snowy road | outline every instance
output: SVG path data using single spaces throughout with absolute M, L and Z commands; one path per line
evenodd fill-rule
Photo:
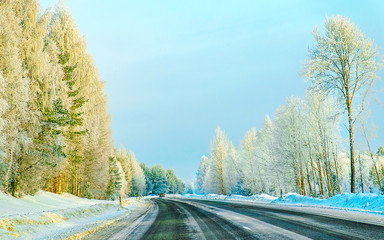
M 183 199 L 156 198 L 154 201 L 154 208 L 147 214 L 142 216 L 142 221 L 137 221 L 135 228 L 129 227 L 128 230 L 119 229 L 119 232 L 110 232 L 102 235 L 106 239 L 205 239 L 209 240 L 214 239 L 366 239 L 384 239 L 384 227 L 379 225 L 359 222 L 334 217 L 326 216 L 268 205 L 262 206 L 228 202 L 201 200 Z

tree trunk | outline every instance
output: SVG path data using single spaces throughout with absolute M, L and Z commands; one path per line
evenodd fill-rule
M 13 162 L 13 149 L 11 149 L 10 156 L 9 166 L 7 172 L 5 176 L 4 191 L 7 193 L 9 193 L 9 181 L 12 168 Z
M 312 169 L 313 180 L 314 186 L 314 190 L 313 188 L 314 194 L 314 196 L 317 197 L 316 186 L 315 171 L 315 167 L 313 161 L 311 147 L 310 142 L 308 139 L 309 153 L 310 161 Z
M 62 191 L 62 175 L 61 170 L 58 177 L 58 186 L 57 193 L 61 193 Z
M 312 171 L 314 186 L 314 190 L 313 188 L 314 192 L 314 196 L 317 197 L 316 182 L 315 171 L 315 167 L 313 162 L 311 158 L 311 161 Z
M 308 168 L 308 166 L 306 166 L 307 178 L 308 183 L 309 187 L 310 194 L 309 192 L 310 196 L 314 195 L 313 194 L 313 192 L 311 184 L 310 176 Z
M 346 98 L 347 96 L 347 101 L 346 101 L 348 113 L 349 127 L 350 146 L 350 155 L 351 173 L 351 193 L 355 193 L 355 168 L 354 153 L 354 149 L 353 130 L 352 111 L 351 106 L 351 102 L 349 94 L 349 92 L 347 89 Z
M 223 168 L 223 164 L 222 159 L 220 159 L 219 166 L 220 181 L 221 189 L 222 194 L 224 195 L 225 191 L 224 184 L 223 174 L 224 174 Z
M 305 179 L 304 174 L 302 161 L 300 156 L 300 168 L 301 184 L 301 194 L 305 196 L 306 195 L 305 186 Z
M 324 189 L 323 182 L 322 173 L 320 160 L 318 160 L 318 171 L 319 175 L 320 187 L 320 192 L 323 197 L 324 195 Z
M 13 194 L 12 194 L 15 198 L 19 194 L 20 188 L 20 179 L 21 171 L 20 164 L 22 160 L 22 154 L 23 154 L 22 152 L 23 148 L 21 148 L 21 152 L 19 158 L 18 156 L 17 165 L 17 170 L 16 175 L 17 173 L 15 184 L 15 186 L 13 190 Z
M 368 136 L 367 138 L 365 131 L 364 134 L 364 136 L 367 143 L 368 148 L 371 158 L 371 159 L 373 163 L 374 169 L 377 177 L 377 181 L 381 190 L 382 186 L 380 176 L 377 168 L 376 163 L 374 160 L 374 159 L 371 149 L 370 144 L 368 140 Z
M 362 168 L 361 157 L 359 153 L 359 161 L 360 175 L 361 185 L 362 193 L 364 193 L 364 185 L 363 181 Z
M 341 192 L 340 182 L 339 175 L 338 167 L 337 163 L 337 146 L 336 148 L 336 153 L 334 152 L 333 151 L 334 159 L 334 163 L 336 172 L 337 180 L 338 194 L 342 193 Z

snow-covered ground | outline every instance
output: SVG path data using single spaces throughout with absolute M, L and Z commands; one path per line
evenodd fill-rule
M 251 202 L 255 201 L 260 202 L 272 202 L 272 201 L 277 199 L 276 197 L 266 194 L 259 194 L 250 196 L 234 195 L 227 196 L 227 195 L 207 194 L 208 195 L 190 194 L 182 194 L 184 195 L 179 195 L 180 197 L 187 198 L 201 199 L 212 200 L 216 200 L 237 201 L 246 201 Z
M 67 193 L 63 194 L 57 194 L 41 191 L 33 196 L 25 196 L 21 198 L 15 198 L 0 192 L 0 239 L 62 239 L 71 237 L 77 233 L 86 231 L 110 224 L 118 217 L 125 214 L 131 210 L 145 204 L 143 200 L 135 199 L 127 199 L 123 201 L 125 207 L 121 207 L 117 201 L 93 200 L 80 198 Z M 75 236 L 69 239 L 76 239 Z
M 377 214 L 384 215 L 384 195 L 368 193 L 346 193 L 337 195 L 327 199 L 321 199 L 304 196 L 294 193 L 289 193 L 279 198 L 265 194 L 260 194 L 251 196 L 231 195 L 231 196 L 211 194 L 206 195 L 186 194 L 181 195 L 182 198 L 204 199 L 211 200 L 239 201 L 271 203 L 276 205 L 281 204 L 285 204 L 297 206 L 306 206 L 321 207 L 356 211 L 373 213 Z

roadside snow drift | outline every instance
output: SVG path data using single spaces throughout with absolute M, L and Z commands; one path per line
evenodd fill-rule
M 62 239 L 73 235 L 81 231 L 88 230 L 107 223 L 139 205 L 141 200 L 129 199 L 124 201 L 126 207 L 121 207 L 118 202 L 112 201 L 84 199 L 65 193 L 60 195 L 42 191 L 33 196 L 25 196 L 21 198 L 15 198 L 0 192 L 0 239 Z
M 232 195 L 229 196 L 225 195 L 209 194 L 205 195 L 191 194 L 184 194 L 180 196 L 183 198 L 205 199 L 207 200 L 217 200 L 236 201 L 251 201 L 264 202 L 268 203 L 272 201 L 277 199 L 277 197 L 262 193 L 263 194 L 252 195 L 252 196 Z
M 343 193 L 327 199 L 322 199 L 305 196 L 294 193 L 288 193 L 279 198 L 265 194 L 259 194 L 250 196 L 234 195 L 229 196 L 213 194 L 202 195 L 194 194 L 184 194 L 180 196 L 183 198 L 204 199 L 209 200 L 236 201 L 258 202 L 274 204 L 285 204 L 299 206 L 311 206 L 333 208 L 341 209 L 375 213 L 384 215 L 384 195 L 369 193 Z
M 384 214 L 384 195 L 375 194 L 371 193 L 343 193 L 327 199 L 323 199 L 315 198 L 304 196 L 294 193 L 289 193 L 271 202 L 274 203 L 279 203 L 299 205 L 324 206 L 328 207 L 341 208 L 352 210 L 364 211 L 377 213 Z

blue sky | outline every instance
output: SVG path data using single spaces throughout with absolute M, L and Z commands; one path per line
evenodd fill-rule
M 306 58 L 308 49 L 313 43 L 311 33 L 316 25 L 321 28 L 326 17 L 338 14 L 349 17 L 384 52 L 384 1 L 335 0 L 331 1 L 181 1 L 66 0 L 67 4 L 82 34 L 86 35 L 89 51 L 94 58 L 101 77 L 106 83 L 109 111 L 112 116 L 112 132 L 115 146 L 123 145 L 134 152 L 139 161 L 151 165 L 159 163 L 166 168 L 173 168 L 178 176 L 184 180 L 191 179 L 195 173 L 201 156 L 208 153 L 210 142 L 214 135 L 214 130 L 219 124 L 236 146 L 246 131 L 252 127 L 261 128 L 266 113 L 272 116 L 276 108 L 292 95 L 303 96 L 307 84 L 300 78 L 299 73 Z M 384 95 L 381 91 L 370 101 L 374 121 L 378 128 L 377 137 L 373 142 L 373 147 L 384 144 Z M 42 8 L 53 7 L 57 1 L 39 0 Z M 382 79 L 375 88 L 379 89 L 384 87 Z

